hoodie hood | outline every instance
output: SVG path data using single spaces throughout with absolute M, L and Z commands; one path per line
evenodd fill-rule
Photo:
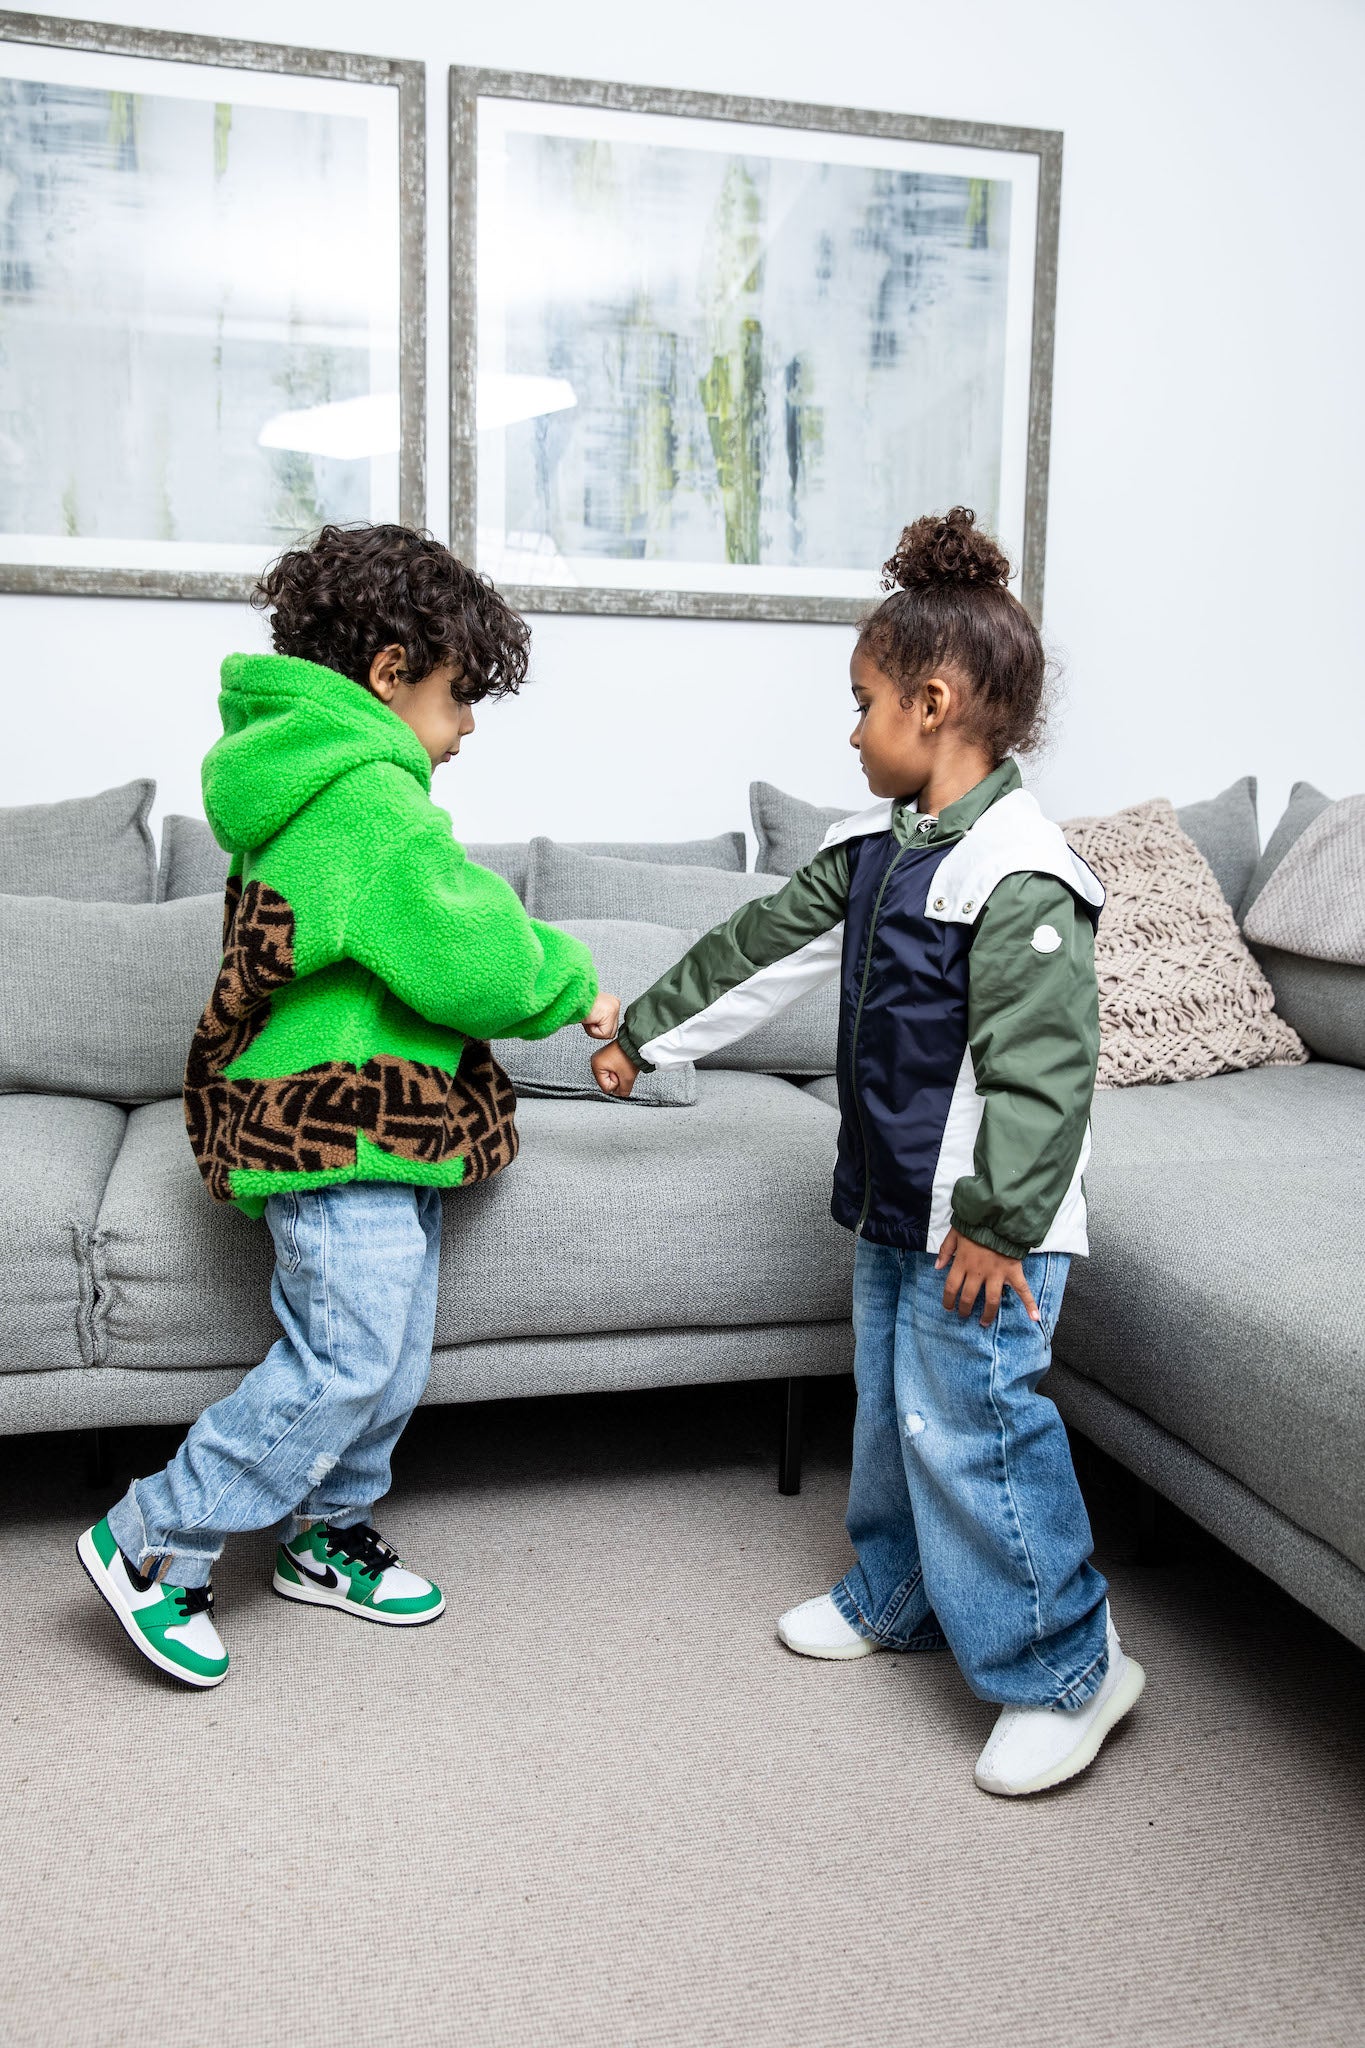
M 390 763 L 412 774 L 426 794 L 430 791 L 431 764 L 422 745 L 408 726 L 366 689 L 337 672 L 297 658 L 275 654 L 233 654 L 223 662 L 219 703 L 224 733 L 204 759 L 202 780 L 205 814 L 220 845 L 238 856 L 269 841 L 311 798 L 340 777 L 369 764 Z

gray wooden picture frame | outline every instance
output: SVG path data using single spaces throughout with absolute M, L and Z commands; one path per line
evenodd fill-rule
M 425 66 L 418 61 L 139 28 L 116 24 L 0 11 L 0 40 L 242 70 L 290 74 L 395 88 L 398 96 L 399 206 L 399 515 L 403 522 L 421 527 L 426 521 L 426 232 Z M 255 578 L 238 572 L 82 568 L 0 563 L 0 591 L 35 594 L 136 596 L 240 601 L 250 595 Z
M 782 101 L 455 66 L 450 69 L 450 467 L 452 548 L 471 564 L 476 561 L 477 451 L 476 412 L 477 362 L 477 102 L 480 97 L 536 101 L 943 144 L 1035 155 L 1039 161 L 1023 541 L 1019 581 L 1023 601 L 1035 619 L 1042 619 L 1056 289 L 1063 137 L 1060 132 Z M 868 610 L 867 600 L 674 590 L 646 591 L 508 584 L 508 599 L 523 611 L 828 622 L 858 621 Z

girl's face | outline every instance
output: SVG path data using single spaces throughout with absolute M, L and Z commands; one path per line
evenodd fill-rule
M 850 663 L 850 675 L 858 716 L 849 742 L 857 751 L 873 797 L 903 799 L 917 797 L 929 779 L 935 760 L 934 736 L 947 709 L 947 687 L 936 677 L 925 682 L 909 705 L 903 702 L 900 687 L 861 650 L 855 650 Z

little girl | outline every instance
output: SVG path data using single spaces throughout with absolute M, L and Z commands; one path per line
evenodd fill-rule
M 1041 724 L 1045 658 L 1034 623 L 1006 586 L 1010 564 L 967 509 L 910 525 L 882 575 L 890 594 L 862 627 L 850 666 L 858 719 L 851 737 L 876 804 L 834 826 L 817 855 L 772 897 L 747 904 L 698 944 L 626 1012 L 618 1039 L 592 1059 L 602 1090 L 627 1095 L 640 1071 L 694 1059 L 735 1039 L 836 971 L 842 974 L 838 1069 L 841 1120 L 832 1214 L 856 1234 L 853 1312 L 858 1403 L 847 1526 L 857 1561 L 836 1587 L 782 1615 L 777 1634 L 793 1652 L 826 1660 L 949 1646 L 975 1694 L 1003 1708 L 975 1769 L 981 1790 L 1009 1796 L 1040 1792 L 1081 1772 L 1144 1689 L 1144 1672 L 1118 1645 L 1060 1415 L 1040 1391 L 1072 1255 L 1087 1251 L 1083 1182 L 1099 1036 L 1092 940 L 1104 890 L 1023 787 L 1012 754 L 1033 744 Z

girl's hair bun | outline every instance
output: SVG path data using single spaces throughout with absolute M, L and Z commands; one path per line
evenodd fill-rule
M 925 515 L 904 529 L 895 551 L 882 567 L 882 589 L 923 589 L 930 586 L 952 585 L 1005 588 L 1011 572 L 1009 559 L 991 537 L 976 527 L 974 511 L 958 505 L 943 516 Z

